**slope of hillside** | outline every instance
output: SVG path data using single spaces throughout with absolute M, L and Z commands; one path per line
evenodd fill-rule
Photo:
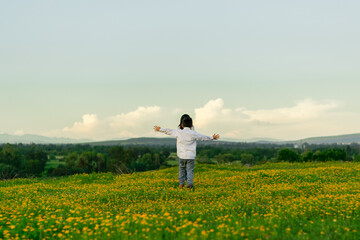
M 297 141 L 297 142 L 302 143 L 306 142 L 310 144 L 330 144 L 339 143 L 343 144 L 360 143 L 360 134 L 349 134 L 347 135 L 328 136 L 320 137 L 316 137 L 308 138 Z
M 292 164 L 287 163 L 269 164 L 248 168 L 238 165 L 197 165 L 195 173 L 195 190 L 179 189 L 177 179 L 177 168 L 126 175 L 101 174 L 77 175 L 65 178 L 41 180 L 37 179 L 21 179 L 9 181 L 0 181 L 0 238 L 4 239 L 20 237 L 28 239 L 50 238 L 55 239 L 145 239 L 244 239 L 360 239 L 360 192 L 359 187 L 360 163 L 334 163 L 315 163 Z
M 7 134 L 0 134 L 0 144 L 9 143 L 21 143 L 28 144 L 32 143 L 41 144 L 89 144 L 94 146 L 109 145 L 107 146 L 120 145 L 137 145 L 160 146 L 174 146 L 176 142 L 174 138 L 157 138 L 147 137 L 133 138 L 122 140 L 96 141 L 85 139 L 58 138 L 54 138 L 37 135 L 27 134 L 19 136 Z M 337 143 L 341 144 L 360 143 L 360 134 L 347 134 L 349 135 L 344 135 L 320 137 L 314 137 L 291 141 L 285 141 L 267 138 L 242 139 L 233 139 L 221 138 L 220 141 L 212 142 L 199 142 L 199 145 L 233 145 L 246 143 L 251 144 L 296 144 L 294 143 L 300 144 L 306 142 L 310 144 L 332 144 Z
M 174 138 L 157 138 L 144 137 L 140 138 L 132 138 L 124 140 L 115 140 L 107 141 L 93 142 L 87 143 L 93 146 L 99 146 L 103 145 L 107 146 L 120 145 L 139 145 L 158 146 L 175 146 L 176 144 L 176 139 Z
M 33 143 L 40 144 L 50 144 L 48 143 L 55 144 L 71 144 L 78 143 L 87 142 L 90 140 L 84 139 L 79 139 L 81 140 L 66 138 L 54 138 L 37 135 L 32 134 L 16 135 L 4 134 L 0 134 L 0 144 L 7 143 L 15 144 L 18 143 L 29 144 Z

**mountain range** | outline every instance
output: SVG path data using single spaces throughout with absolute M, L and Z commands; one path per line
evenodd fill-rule
M 292 142 L 299 143 L 320 144 L 335 144 L 333 143 L 343 144 L 360 143 L 360 136 L 359 132 L 354 134 L 341 135 L 331 136 L 315 137 L 307 138 L 295 141 Z
M 80 140 L 68 138 L 54 138 L 31 134 L 17 135 L 4 134 L 0 134 L 0 144 L 9 143 L 13 144 L 18 143 L 29 144 L 33 143 L 40 144 L 70 144 L 88 142 L 92 140 L 84 139 L 80 139 Z
M 122 140 L 96 141 L 85 139 L 58 138 L 29 134 L 20 135 L 0 134 L 0 144 L 9 143 L 16 144 L 14 143 L 32 144 L 30 143 L 41 144 L 72 144 L 87 143 L 93 145 L 175 145 L 175 139 L 171 138 L 152 138 L 150 137 L 134 138 Z M 314 137 L 291 141 L 286 141 L 275 139 L 266 138 L 244 139 L 222 139 L 219 143 L 223 144 L 235 142 L 251 143 L 292 144 L 301 144 L 305 143 L 312 144 L 343 144 L 360 143 L 360 132 L 355 134 L 340 135 L 334 136 L 330 136 Z

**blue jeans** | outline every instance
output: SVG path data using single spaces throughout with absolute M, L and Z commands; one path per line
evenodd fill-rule
M 187 180 L 187 185 L 189 186 L 193 186 L 193 180 L 195 164 L 195 159 L 180 159 L 179 157 L 179 183 L 180 185 L 183 184 L 185 185 L 185 180 Z

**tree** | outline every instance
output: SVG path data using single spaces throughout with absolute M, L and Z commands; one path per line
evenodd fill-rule
M 241 163 L 243 164 L 247 164 L 254 165 L 255 163 L 255 159 L 253 155 L 249 153 L 245 153 L 241 154 Z
M 313 161 L 314 157 L 314 156 L 313 152 L 309 151 L 307 151 L 303 153 L 302 156 L 302 161 L 307 162 Z
M 104 155 L 100 153 L 97 153 L 96 158 L 96 165 L 97 167 L 96 172 L 101 172 L 106 171 L 106 159 Z
M 129 168 L 130 161 L 131 157 L 129 153 L 126 154 L 123 147 L 119 146 L 117 146 L 109 149 L 109 158 L 107 162 L 107 169 L 115 173 L 121 173 L 119 174 L 126 173 L 130 173 L 131 171 Z
M 157 169 L 161 166 L 162 162 L 161 159 L 161 155 L 159 153 L 156 153 L 152 154 L 152 163 L 151 165 L 153 166 L 150 166 L 151 170 L 156 169 Z
M 135 163 L 135 167 L 136 171 L 142 171 L 151 170 L 152 162 L 152 157 L 150 153 L 147 153 L 137 159 Z
M 79 155 L 75 163 L 75 167 L 78 168 L 82 169 L 86 172 L 89 173 L 89 162 L 87 157 L 86 154 L 83 153 Z
M 2 163 L 13 166 L 17 169 L 21 169 L 22 161 L 19 152 L 16 150 L 15 150 L 14 146 L 10 144 L 6 144 L 2 149 L 2 150 L 0 153 L 0 163 Z
M 341 149 L 327 149 L 329 150 L 319 151 L 319 150 L 314 153 L 314 160 L 320 161 L 321 162 L 335 160 L 340 161 L 338 160 L 346 161 L 347 159 L 347 154 L 345 150 Z
M 14 166 L 2 163 L 0 163 L 0 179 L 10 179 L 16 176 L 16 171 L 14 167 Z
M 46 152 L 42 150 L 40 146 L 33 144 L 30 149 L 30 150 L 25 153 L 25 171 L 28 172 L 26 169 L 26 166 L 30 167 L 29 166 L 29 164 L 35 164 L 34 162 L 30 163 L 26 163 L 29 161 L 33 160 L 37 160 L 39 165 L 39 166 L 42 170 L 40 171 L 43 171 L 48 160 L 48 158 Z M 29 168 L 30 172 L 32 171 Z
M 25 170 L 26 174 L 37 176 L 40 176 L 44 169 L 44 167 L 41 161 L 39 160 L 33 159 L 29 159 L 31 160 L 26 160 L 25 165 Z
M 336 161 L 340 160 L 345 161 L 347 160 L 347 154 L 346 150 L 342 149 L 332 149 L 328 150 L 328 156 L 329 160 L 338 160 Z
M 218 163 L 226 163 L 235 161 L 234 155 L 230 153 L 223 153 L 216 155 L 215 158 Z
M 284 148 L 280 150 L 278 154 L 278 160 L 281 161 L 296 162 L 300 160 L 300 157 L 298 153 L 288 148 Z
M 199 163 L 204 164 L 214 164 L 214 162 L 206 155 L 197 155 L 196 157 L 196 161 Z
M 75 152 L 71 152 L 73 153 L 68 153 L 68 154 L 65 159 L 65 166 L 69 169 L 73 168 L 74 167 L 75 167 L 76 162 L 78 158 L 78 154 Z
M 55 168 L 52 168 L 48 169 L 48 176 L 52 176 L 57 177 L 68 175 L 70 174 L 69 169 L 64 165 L 59 165 L 59 166 L 54 169 Z

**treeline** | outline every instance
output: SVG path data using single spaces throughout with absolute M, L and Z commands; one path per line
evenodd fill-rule
M 70 175 L 78 173 L 107 172 L 111 172 L 123 174 L 124 173 L 130 173 L 136 171 L 142 171 L 155 170 L 164 167 L 168 167 L 167 163 L 167 159 L 170 154 L 170 151 L 163 149 L 152 149 L 144 147 L 130 147 L 124 148 L 120 146 L 106 148 L 106 152 L 100 153 L 95 151 L 73 152 L 67 154 L 64 159 L 65 164 L 60 165 L 55 168 L 51 168 L 46 171 L 49 176 L 57 176 Z
M 30 147 L 32 148 L 18 146 L 14 145 L 6 144 L 0 148 L 0 178 L 3 179 L 12 178 L 16 176 L 23 177 L 32 175 L 36 175 L 44 170 L 46 164 L 48 160 L 48 157 L 45 151 L 40 150 L 38 147 Z
M 261 145 L 261 147 L 257 147 L 252 144 L 253 148 L 224 148 L 226 147 L 217 148 L 206 146 L 198 149 L 197 161 L 203 163 L 223 163 L 238 162 L 245 165 L 245 164 L 249 165 L 260 164 L 267 162 L 278 162 L 282 161 L 293 162 L 314 162 L 337 161 L 360 161 L 360 145 L 354 143 L 350 145 L 339 145 L 335 144 L 331 145 L 314 145 L 304 144 L 295 148 L 291 145 L 270 145 L 272 146 Z
M 0 179 L 8 179 L 16 177 L 64 176 L 79 173 L 106 172 L 123 173 L 130 173 L 136 171 L 145 171 L 158 169 L 164 167 L 168 167 L 167 162 L 168 157 L 173 148 L 151 148 L 139 146 L 130 147 L 112 146 L 114 147 L 106 146 L 72 145 L 39 145 L 7 144 L 0 146 Z M 50 163 L 54 161 L 60 163 L 55 166 L 46 167 L 47 163 Z
M 6 144 L 0 146 L 0 179 L 10 179 L 16 177 L 37 177 L 42 176 L 47 177 L 64 176 L 79 173 L 106 172 L 112 172 L 120 174 L 129 173 L 136 171 L 145 171 L 168 167 L 169 160 L 177 160 L 173 153 L 177 152 L 175 147 L 164 146 L 150 147 L 135 145 L 123 147 L 124 146 L 104 146 L 78 145 L 42 145 Z M 291 145 L 261 144 L 248 144 L 242 143 L 239 145 L 223 145 L 203 146 L 199 144 L 196 162 L 201 163 L 213 164 L 220 163 L 230 163 L 235 162 L 248 165 L 261 164 L 267 162 L 277 162 L 281 161 L 294 162 L 306 162 L 313 161 L 320 162 L 337 160 L 346 161 L 360 161 L 360 145 L 356 144 L 346 145 L 312 145 L 304 144 L 295 148 Z
M 239 162 L 242 164 L 246 164 L 251 165 L 263 163 L 271 160 L 275 159 L 279 150 L 278 147 L 272 146 L 274 147 L 263 147 L 245 148 L 239 149 L 241 148 L 224 148 L 205 146 L 207 147 L 199 147 L 197 157 L 197 162 L 202 163 L 206 163 L 210 164 L 219 163 Z

